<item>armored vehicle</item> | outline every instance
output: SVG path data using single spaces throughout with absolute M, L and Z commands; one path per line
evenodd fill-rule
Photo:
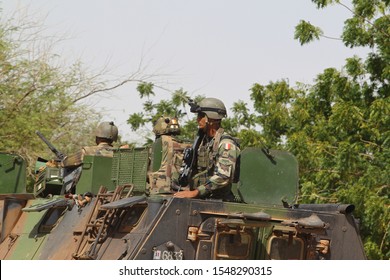
M 176 198 L 172 194 L 181 189 L 172 189 L 163 184 L 152 184 L 151 180 L 169 181 L 170 173 L 161 166 L 165 146 L 173 151 L 167 155 L 180 155 L 186 143 L 169 142 L 171 136 L 157 138 L 152 148 L 115 149 L 113 157 L 86 156 L 83 160 L 81 173 L 73 193 L 66 193 L 63 186 L 72 180 L 72 170 L 64 170 L 60 167 L 48 167 L 44 161 L 37 161 L 36 178 L 33 192 L 26 192 L 26 162 L 20 155 L 0 152 L 1 232 L 0 259 L 49 259 L 65 260 L 69 259 L 110 260 L 156 260 L 277 259 L 327 259 L 331 260 L 354 259 L 365 259 L 357 221 L 353 215 L 354 206 L 349 204 L 296 204 L 299 183 L 298 164 L 294 156 L 286 151 L 270 150 L 263 148 L 245 148 L 241 154 L 240 180 L 234 185 L 235 203 L 215 200 Z

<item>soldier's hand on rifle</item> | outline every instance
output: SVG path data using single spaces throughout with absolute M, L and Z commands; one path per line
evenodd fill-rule
M 176 192 L 174 195 L 174 197 L 183 198 L 196 198 L 199 194 L 199 192 L 196 188 L 195 190 L 191 190 Z

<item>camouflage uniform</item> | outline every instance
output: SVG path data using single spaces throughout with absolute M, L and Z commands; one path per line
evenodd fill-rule
M 239 146 L 234 139 L 225 133 L 223 133 L 223 129 L 220 128 L 214 138 L 210 139 L 204 138 L 201 145 L 198 150 L 197 174 L 193 176 L 190 184 L 192 188 L 198 188 L 200 197 L 205 198 L 221 199 L 225 201 L 234 201 L 234 196 L 231 190 L 233 182 L 235 178 L 237 160 L 240 154 L 240 150 Z
M 92 155 L 108 157 L 113 157 L 113 146 L 107 143 L 103 142 L 102 142 L 95 146 L 87 146 L 83 147 L 81 151 L 69 156 L 64 159 L 62 163 L 61 162 L 62 167 L 75 167 L 81 165 L 83 161 L 84 156 L 88 155 Z
M 191 146 L 191 144 L 182 142 L 175 138 L 169 135 L 161 135 L 162 147 L 161 151 L 162 155 L 161 164 L 158 171 L 149 173 L 149 193 L 154 194 L 171 193 L 173 188 L 177 185 L 177 180 L 179 176 L 179 171 L 181 167 L 183 159 L 183 153 L 184 149 Z M 152 151 L 155 152 L 160 152 L 158 151 Z
M 161 141 L 161 150 L 157 150 L 153 149 L 152 154 L 157 153 L 161 153 L 161 161 L 158 170 L 153 171 L 154 163 L 148 175 L 149 183 L 147 191 L 150 194 L 158 194 L 171 193 L 173 188 L 177 185 L 177 180 L 179 176 L 179 169 L 181 168 L 183 157 L 183 153 L 184 149 L 191 146 L 191 143 L 185 143 L 172 136 L 180 134 L 180 127 L 176 117 L 162 116 L 154 123 L 153 131 L 156 136 L 155 144 L 159 141 Z M 158 145 L 153 146 L 158 148 Z
M 108 157 L 113 157 L 113 146 L 105 142 L 101 142 L 96 146 L 91 146 L 83 147 L 82 151 L 83 153 L 83 155 L 94 155 Z
M 108 157 L 113 157 L 112 142 L 117 141 L 118 137 L 118 129 L 113 122 L 103 122 L 98 125 L 95 132 L 96 142 L 97 146 L 87 146 L 82 148 L 81 151 L 67 157 L 61 163 L 62 167 L 73 167 L 80 166 L 82 163 L 85 155 L 92 155 Z
M 220 126 L 223 118 L 227 117 L 227 111 L 223 102 L 217 98 L 209 97 L 201 100 L 198 104 L 190 99 L 190 112 L 198 114 L 197 120 L 198 124 L 198 136 L 194 145 L 197 150 L 197 164 L 196 169 L 191 165 L 192 171 L 189 183 L 191 190 L 198 190 L 198 197 L 205 198 L 221 199 L 225 201 L 234 201 L 235 199 L 232 189 L 232 183 L 238 180 L 237 172 L 239 169 L 240 148 L 235 139 L 225 133 Z M 183 193 L 183 195 L 178 194 L 177 197 L 194 197 L 192 192 Z M 203 137 L 198 147 L 198 137 Z M 205 132 L 205 136 L 201 136 L 200 131 Z

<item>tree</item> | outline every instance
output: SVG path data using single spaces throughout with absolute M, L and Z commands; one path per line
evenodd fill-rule
M 146 82 L 157 74 L 148 75 L 143 73 L 144 69 L 141 62 L 137 71 L 122 79 L 114 80 L 107 80 L 108 74 L 106 68 L 99 70 L 90 70 L 79 60 L 67 64 L 62 60 L 61 56 L 53 51 L 54 47 L 67 37 L 45 35 L 43 22 L 37 22 L 28 15 L 21 15 L 15 14 L 9 18 L 3 17 L 0 26 L 0 124 L 1 128 L 0 141 L 0 150 L 20 154 L 27 160 L 29 173 L 33 174 L 35 162 L 38 156 L 50 159 L 54 156 L 36 134 L 36 130 L 40 130 L 59 150 L 66 154 L 79 150 L 81 146 L 94 144 L 94 130 L 101 117 L 100 113 L 95 110 L 86 102 L 91 96 L 109 94 L 115 89 L 127 83 L 134 82 Z
M 0 123 L 2 130 L 0 145 L 0 150 L 13 151 L 24 156 L 31 167 L 38 154 L 44 155 L 49 153 L 41 153 L 48 150 L 35 134 L 35 130 L 41 130 L 43 134 L 54 136 L 53 140 L 58 140 L 63 137 L 71 140 L 66 147 L 60 147 L 66 150 L 72 149 L 72 140 L 78 141 L 84 137 L 80 132 L 84 129 L 87 134 L 90 130 L 88 126 L 97 121 L 97 115 L 93 113 L 91 118 L 86 116 L 92 111 L 82 105 L 78 105 L 75 99 L 79 97 L 80 88 L 87 86 L 87 81 L 82 79 L 81 65 L 77 62 L 66 71 L 61 71 L 59 65 L 54 65 L 53 61 L 58 61 L 56 55 L 48 52 L 39 40 L 39 30 L 37 31 L 32 23 L 15 27 L 10 21 L 0 25 L 0 97 Z M 42 51 L 34 52 L 37 48 Z M 83 119 L 90 120 L 85 123 Z M 71 127 L 80 129 L 71 129 Z
M 353 8 L 349 8 L 337 1 L 313 1 L 320 9 L 332 4 L 339 4 L 349 9 L 352 13 L 352 17 L 346 21 L 341 39 L 347 47 L 371 47 L 371 52 L 365 60 L 355 56 L 348 59 L 342 72 L 331 68 L 318 75 L 315 84 L 311 86 L 300 85 L 293 90 L 284 81 L 266 86 L 254 85 L 251 96 L 257 111 L 261 113 L 261 123 L 264 129 L 265 138 L 271 143 L 283 143 L 285 138 L 286 147 L 296 155 L 300 163 L 301 185 L 301 201 L 321 203 L 332 202 L 352 203 L 356 205 L 356 216 L 361 219 L 363 239 L 368 257 L 372 259 L 389 259 L 390 245 L 389 179 L 390 169 L 390 116 L 389 88 L 390 74 L 390 17 L 385 13 L 389 11 L 389 1 L 353 1 Z M 295 36 L 302 45 L 324 36 L 322 30 L 302 20 L 296 27 Z

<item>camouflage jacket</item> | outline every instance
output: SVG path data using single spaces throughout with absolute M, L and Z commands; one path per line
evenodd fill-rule
M 100 143 L 96 146 L 89 146 L 83 147 L 82 151 L 83 155 L 96 155 L 108 157 L 113 157 L 113 148 L 110 144 L 103 142 L 101 143 Z
M 191 147 L 191 143 L 182 142 L 175 138 L 170 135 L 162 135 L 160 139 L 155 141 L 161 141 L 161 150 L 153 150 L 152 153 L 161 154 L 161 159 L 158 170 L 154 171 L 150 171 L 148 175 L 148 180 L 147 193 L 152 194 L 163 194 L 172 193 L 172 188 L 178 185 L 177 180 L 179 176 L 179 170 L 182 164 L 183 158 L 183 152 L 185 148 Z
M 108 157 L 113 157 L 113 147 L 107 143 L 103 142 L 95 146 L 87 146 L 83 147 L 80 151 L 65 158 L 61 164 L 62 167 L 69 167 L 78 166 L 82 164 L 84 156 L 87 155 L 94 155 Z
M 238 144 L 232 137 L 225 133 L 220 129 L 215 136 L 211 139 L 204 138 L 202 143 L 198 151 L 197 174 L 193 176 L 192 181 L 193 186 L 199 190 L 201 197 L 208 197 L 218 199 L 228 200 L 230 201 L 234 199 L 231 189 L 235 174 L 237 162 L 240 155 L 240 149 Z

